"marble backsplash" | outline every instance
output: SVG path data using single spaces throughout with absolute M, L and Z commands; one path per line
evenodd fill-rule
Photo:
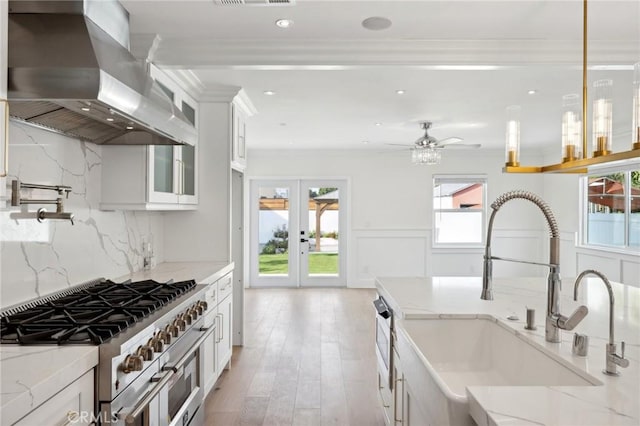
M 163 214 L 156 212 L 99 211 L 101 188 L 101 152 L 109 147 L 87 143 L 19 123 L 10 122 L 9 174 L 5 181 L 7 186 L 0 213 L 0 307 L 6 307 L 73 286 L 99 277 L 114 278 L 142 269 L 142 242 L 151 242 L 154 252 L 154 264 L 163 260 Z M 75 224 L 61 220 L 46 220 L 40 224 L 32 215 L 40 206 L 55 212 L 55 206 L 28 205 L 32 218 L 23 218 L 26 207 L 11 207 L 9 202 L 11 181 L 17 177 L 23 182 L 52 185 L 67 185 L 73 187 L 69 199 L 65 201 L 65 211 L 75 214 Z M 22 189 L 23 198 L 56 199 L 57 192 Z

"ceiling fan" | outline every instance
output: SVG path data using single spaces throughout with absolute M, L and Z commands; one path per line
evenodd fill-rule
M 441 157 L 441 149 L 462 148 L 479 148 L 481 144 L 460 144 L 464 139 L 457 137 L 450 137 L 443 139 L 438 139 L 428 134 L 428 130 L 432 127 L 432 122 L 426 121 L 420 123 L 422 129 L 424 129 L 424 135 L 416 140 L 412 145 L 406 144 L 399 144 L 389 143 L 386 145 L 406 146 L 411 147 L 412 155 L 412 160 L 414 163 L 431 165 L 440 163 Z

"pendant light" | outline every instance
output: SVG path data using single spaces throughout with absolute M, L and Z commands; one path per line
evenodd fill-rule
M 616 153 L 612 153 L 613 107 L 612 94 L 613 80 L 595 80 L 594 85 L 592 128 L 592 157 L 588 158 L 586 113 L 587 107 L 587 0 L 583 0 L 583 17 L 582 106 L 582 113 L 578 107 L 578 95 L 569 95 L 563 96 L 562 145 L 561 163 L 544 166 L 520 166 L 520 126 L 519 107 L 507 107 L 506 155 L 504 173 L 545 173 L 549 172 L 572 173 L 586 173 L 589 166 L 617 161 L 634 159 L 640 157 L 640 61 L 634 65 L 632 146 L 630 150 Z M 580 138 L 582 143 L 580 148 Z

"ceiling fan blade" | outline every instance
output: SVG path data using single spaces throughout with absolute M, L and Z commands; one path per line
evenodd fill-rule
M 458 143 L 463 141 L 463 139 L 458 137 L 450 137 L 438 141 L 437 144 L 438 145 L 443 146 L 451 144 Z
M 449 144 L 451 145 L 447 145 L 441 146 L 441 148 L 452 149 L 467 149 L 474 148 L 472 149 L 480 148 L 482 144 Z
M 390 143 L 384 143 L 385 145 L 398 146 L 408 147 L 412 147 L 415 145 L 413 144 L 406 144 Z

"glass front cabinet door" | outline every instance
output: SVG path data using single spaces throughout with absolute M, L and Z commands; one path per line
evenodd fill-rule
M 149 203 L 197 204 L 197 146 L 157 146 L 148 146 L 148 165 L 149 169 L 148 190 Z M 152 75 L 166 94 L 183 113 L 190 122 L 197 128 L 196 116 L 197 112 L 196 107 L 197 103 L 180 89 L 174 82 L 161 75 L 158 71 L 154 72 L 152 67 Z

